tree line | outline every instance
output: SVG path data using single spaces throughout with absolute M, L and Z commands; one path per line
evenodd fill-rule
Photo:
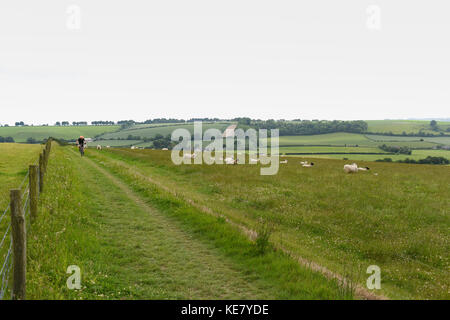
M 366 122 L 361 120 L 353 121 L 349 121 L 335 120 L 331 121 L 327 120 L 299 120 L 295 121 L 277 120 L 253 120 L 249 118 L 235 118 L 234 121 L 237 121 L 240 127 L 248 128 L 252 128 L 257 130 L 262 129 L 279 129 L 280 136 L 291 135 L 310 135 L 330 133 L 340 132 L 359 133 L 363 133 L 367 132 L 368 126 Z

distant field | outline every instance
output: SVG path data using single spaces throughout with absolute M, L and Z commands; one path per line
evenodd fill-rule
M 398 160 L 403 160 L 407 158 L 417 160 L 423 159 L 429 156 L 439 157 L 440 156 L 446 158 L 450 160 L 450 151 L 446 150 L 413 150 L 411 155 L 403 155 L 405 154 L 393 155 L 389 154 L 385 155 L 371 155 L 349 154 L 342 154 L 334 155 L 336 154 L 320 155 L 305 155 L 300 157 L 314 158 L 335 159 L 341 159 L 346 158 L 351 160 L 370 161 L 374 161 L 380 159 L 386 158 L 390 158 L 395 161 Z
M 329 134 L 312 135 L 302 136 L 280 136 L 279 141 L 280 146 L 320 145 L 325 145 L 342 146 L 347 145 L 356 146 L 354 145 L 363 146 L 367 146 L 369 147 L 378 146 L 379 144 L 364 137 L 365 136 L 360 134 L 346 133 L 333 133 Z
M 194 124 L 168 124 L 164 125 L 160 125 L 151 127 L 145 127 L 137 126 L 135 129 L 134 127 L 114 133 L 109 133 L 105 134 L 100 138 L 106 139 L 127 138 L 129 135 L 138 136 L 142 138 L 153 138 L 156 134 L 160 134 L 164 136 L 170 134 L 175 130 L 179 128 L 183 128 L 189 130 L 192 134 L 194 129 Z M 230 122 L 222 123 L 203 123 L 203 131 L 212 128 L 218 129 L 222 131 L 226 129 L 231 123 Z
M 87 138 L 93 138 L 107 132 L 113 132 L 119 130 L 121 126 L 69 126 L 65 127 L 55 126 L 31 126 L 27 127 L 0 127 L 0 136 L 6 137 L 10 136 L 14 138 L 15 142 L 25 142 L 30 137 L 40 141 L 49 137 L 68 140 L 77 139 L 81 134 Z
M 295 159 L 280 167 L 279 173 L 274 176 L 260 176 L 259 165 L 239 165 L 235 166 L 215 165 L 175 165 L 171 162 L 169 153 L 160 151 L 115 149 L 107 152 L 92 152 L 90 156 L 107 169 L 137 186 L 135 190 L 152 190 L 160 185 L 173 191 L 179 199 L 188 199 L 200 207 L 205 207 L 224 215 L 232 221 L 250 228 L 258 228 L 259 221 L 266 221 L 275 227 L 270 240 L 307 259 L 314 261 L 340 273 L 344 273 L 364 286 L 367 278 L 365 272 L 368 265 L 378 265 L 382 271 L 382 290 L 377 291 L 392 298 L 409 299 L 413 298 L 448 299 L 449 278 L 448 269 L 450 261 L 449 250 L 450 171 L 444 166 L 398 164 L 394 163 L 358 163 L 371 167 L 371 171 L 352 175 L 344 174 L 342 167 L 346 161 L 318 159 L 314 168 L 302 168 Z
M 386 152 L 378 148 L 360 147 L 325 147 L 307 146 L 302 147 L 280 147 L 280 153 L 333 153 L 337 152 L 342 153 L 384 153 Z
M 365 120 L 368 124 L 368 132 L 379 133 L 387 133 L 391 132 L 395 134 L 402 134 L 403 132 L 410 133 L 418 133 L 422 128 L 424 132 L 432 133 L 436 134 L 436 132 L 431 130 L 429 125 L 431 121 L 417 120 Z M 438 122 L 438 126 L 445 131 L 446 129 L 450 127 L 450 122 Z
M 394 141 L 399 142 L 397 141 L 406 142 L 429 142 L 437 144 L 449 144 L 450 146 L 450 137 L 420 137 L 398 136 L 391 136 L 377 135 L 367 134 L 365 135 L 368 139 L 381 142 L 390 141 Z M 419 140 L 424 140 L 422 141 Z
M 6 143 L 0 143 L 0 212 L 0 216 L 3 212 L 2 209 L 5 209 L 8 203 L 10 189 L 19 187 L 20 183 L 22 182 L 28 171 L 28 166 L 35 163 L 38 159 L 40 150 L 44 147 L 40 145 L 12 144 Z
M 93 142 L 88 144 L 88 147 L 95 148 L 97 145 L 115 147 L 122 147 L 134 145 L 137 145 L 143 142 L 142 140 L 97 140 Z

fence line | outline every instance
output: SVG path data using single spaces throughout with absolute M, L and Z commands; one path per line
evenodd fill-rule
M 31 231 L 31 218 L 35 219 L 37 212 L 37 201 L 39 194 L 43 189 L 44 176 L 46 171 L 51 147 L 52 140 L 48 139 L 43 150 L 38 159 L 34 164 L 29 166 L 28 172 L 21 183 L 19 188 L 11 191 L 10 197 L 11 197 L 10 203 L 0 217 L 0 225 L 5 218 L 9 210 L 11 214 L 11 218 L 6 226 L 6 230 L 1 238 L 0 245 L 0 253 L 4 245 L 9 233 L 10 235 L 10 241 L 8 251 L 0 256 L 4 261 L 0 263 L 1 267 L 0 272 L 1 283 L 0 290 L 0 300 L 3 300 L 10 289 L 11 299 L 25 299 L 26 277 L 26 244 L 27 228 Z M 10 275 L 12 269 L 14 272 L 13 282 L 10 287 Z

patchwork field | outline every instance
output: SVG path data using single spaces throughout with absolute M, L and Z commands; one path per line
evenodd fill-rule
M 7 137 L 9 136 L 13 137 L 15 142 L 26 142 L 28 138 L 33 138 L 38 141 L 41 141 L 50 137 L 68 140 L 74 140 L 82 135 L 86 137 L 94 138 L 96 136 L 109 132 L 113 132 L 119 130 L 121 126 L 69 126 L 65 127 L 55 126 L 27 126 L 23 127 L 0 127 L 0 136 Z
M 368 124 L 368 132 L 377 133 L 387 133 L 402 134 L 403 132 L 410 133 L 417 133 L 421 130 L 426 133 L 431 133 L 436 134 L 436 132 L 431 129 L 430 125 L 430 121 L 424 120 L 365 120 Z M 442 131 L 446 131 L 450 126 L 450 122 L 437 121 L 437 125 Z
M 194 129 L 194 124 L 160 124 L 158 125 L 139 125 L 128 129 L 113 133 L 108 133 L 101 136 L 102 139 L 109 139 L 126 138 L 130 135 L 135 137 L 146 138 L 153 138 L 155 135 L 160 134 L 166 136 L 170 134 L 175 130 L 179 128 L 188 129 L 192 134 Z M 218 129 L 222 131 L 226 129 L 232 122 L 219 122 L 217 123 L 203 123 L 203 131 L 212 128 Z

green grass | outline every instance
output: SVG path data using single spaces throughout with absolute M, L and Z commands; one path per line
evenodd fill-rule
M 329 134 L 312 135 L 302 136 L 281 136 L 279 139 L 279 146 L 286 146 L 321 145 L 342 146 L 346 145 L 351 146 L 355 146 L 355 145 L 367 147 L 374 147 L 378 146 L 378 144 L 368 139 L 363 135 L 359 134 L 347 133 L 333 133 Z
M 402 134 L 403 132 L 410 133 L 418 133 L 421 129 L 427 133 L 432 133 L 436 134 L 436 132 L 431 130 L 430 121 L 420 120 L 365 120 L 368 124 L 368 132 L 379 133 L 387 133 L 391 132 L 395 134 Z M 446 122 L 438 121 L 438 127 L 444 131 L 450 127 L 450 122 Z
M 395 160 L 402 160 L 408 157 L 416 160 L 425 158 L 428 156 L 442 156 L 448 158 L 450 157 L 450 153 L 445 150 L 430 150 L 440 144 L 445 144 L 449 142 L 447 137 L 432 137 L 428 138 L 424 137 L 424 141 L 420 141 L 420 137 L 385 136 L 379 135 L 367 135 L 347 133 L 334 133 L 330 134 L 326 134 L 306 136 L 280 136 L 280 153 L 319 153 L 313 157 L 320 158 L 341 159 L 346 158 L 354 160 L 359 160 L 372 161 L 383 158 L 383 155 L 359 154 L 350 154 L 353 153 L 384 153 L 386 152 L 378 148 L 380 145 L 385 144 L 389 146 L 406 146 L 414 149 L 411 155 L 385 155 Z M 348 154 L 323 154 L 326 153 L 338 153 L 344 153 L 348 152 Z
M 335 152 L 342 153 L 384 153 L 386 152 L 378 148 L 360 147 L 325 147 L 307 146 L 302 147 L 280 147 L 280 153 L 337 153 Z
M 373 135 L 369 135 L 369 134 L 365 136 L 372 140 L 379 142 L 412 142 L 416 143 L 420 142 L 425 143 L 433 143 L 434 145 L 439 144 L 450 145 L 450 137 L 417 137 L 399 136 L 395 136 Z
M 351 298 L 348 291 L 340 289 L 336 281 L 326 280 L 323 276 L 303 268 L 285 254 L 270 249 L 264 254 L 258 253 L 254 244 L 223 220 L 203 213 L 179 199 L 128 175 L 119 168 L 106 166 L 101 170 L 88 159 L 98 152 L 88 148 L 85 159 L 80 158 L 72 148 L 54 146 L 50 159 L 45 192 L 41 196 L 39 218 L 33 223 L 28 242 L 28 265 L 27 294 L 29 299 L 334 299 Z M 74 291 L 66 289 L 66 270 L 68 265 L 79 265 L 82 275 L 82 290 Z
M 27 127 L 0 127 L 0 136 L 6 137 L 9 136 L 13 137 L 15 142 L 26 142 L 29 137 L 33 138 L 36 140 L 41 141 L 50 137 L 61 139 L 70 140 L 77 139 L 81 134 L 87 138 L 93 138 L 98 135 L 108 132 L 113 132 L 119 130 L 121 126 L 70 126 L 66 127 L 54 126 L 29 126 Z
M 9 189 L 18 188 L 21 182 L 22 182 L 28 171 L 28 166 L 35 163 L 39 157 L 39 152 L 44 148 L 40 145 L 32 145 L 18 144 L 0 143 L 0 211 L 8 205 L 9 201 Z
M 102 136 L 103 139 L 108 139 L 127 138 L 129 135 L 138 136 L 142 138 L 153 138 L 156 134 L 160 134 L 166 136 L 172 133 L 175 129 L 183 128 L 189 130 L 192 134 L 194 129 L 194 124 L 168 124 L 164 126 L 160 125 L 149 127 L 145 127 L 137 126 L 135 129 L 134 127 L 114 133 L 108 133 Z M 230 122 L 220 122 L 216 123 L 203 123 L 203 131 L 206 131 L 207 129 L 214 128 L 223 131 L 232 123 Z
M 97 140 L 93 142 L 88 144 L 88 146 L 94 148 L 98 145 L 100 145 L 103 147 L 109 146 L 112 147 L 126 147 L 134 145 L 135 146 L 140 144 L 144 141 L 140 140 Z
M 333 154 L 321 155 L 317 154 L 313 155 L 305 155 L 300 157 L 318 158 L 329 159 L 341 159 L 346 158 L 351 160 L 370 161 L 374 161 L 379 159 L 390 158 L 395 161 L 400 160 L 404 160 L 407 158 L 417 160 L 423 159 L 429 156 L 436 157 L 442 157 L 450 159 L 450 150 L 418 150 L 412 150 L 412 155 L 399 154 L 393 155 L 389 154 L 383 155 L 374 155 L 370 154 L 366 155 L 356 154 Z
M 167 152 L 146 150 L 133 151 L 116 149 L 104 153 L 92 152 L 92 156 L 111 170 L 119 172 L 131 182 L 139 177 L 136 172 L 175 192 L 178 199 L 187 199 L 225 215 L 232 221 L 255 229 L 260 218 L 274 225 L 276 229 L 270 240 L 275 244 L 279 244 L 297 254 L 341 273 L 352 270 L 351 274 L 361 285 L 365 284 L 367 267 L 374 264 L 380 266 L 382 274 L 382 293 L 390 297 L 411 299 L 424 298 L 448 299 L 450 280 L 448 270 L 449 266 L 450 188 L 449 184 L 450 172 L 447 166 L 415 165 L 388 163 L 358 163 L 370 167 L 372 171 L 351 175 L 345 174 L 342 169 L 345 160 L 315 159 L 315 168 L 303 168 L 294 160 L 282 166 L 277 176 L 260 176 L 258 165 L 223 166 L 218 165 L 178 166 L 173 165 Z M 148 188 L 153 188 L 152 183 L 147 181 Z M 138 188 L 145 188 L 137 182 Z

